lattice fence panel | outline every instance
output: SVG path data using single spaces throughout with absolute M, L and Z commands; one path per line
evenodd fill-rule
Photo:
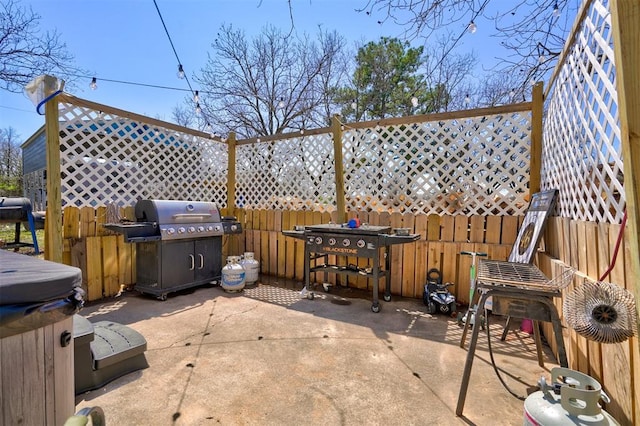
M 521 112 L 480 117 L 377 127 L 370 129 L 347 129 L 344 134 L 343 145 L 347 207 L 352 210 L 401 211 L 430 214 L 502 215 L 523 214 L 527 206 L 525 197 L 528 193 L 530 150 L 531 112 Z
M 615 70 L 611 22 L 611 16 L 608 11 L 608 1 L 594 0 L 585 18 L 580 25 L 574 43 L 569 47 L 567 59 L 561 67 L 548 100 L 544 129 L 542 185 L 545 189 L 552 188 L 560 189 L 558 208 L 560 215 L 578 220 L 620 223 L 625 208 L 623 169 L 615 80 Z
M 62 199 L 63 205 L 96 206 L 111 203 L 122 205 L 133 205 L 139 199 L 174 199 L 214 201 L 221 206 L 226 205 L 227 161 L 228 155 L 226 144 L 150 124 L 140 122 L 67 103 L 60 103 L 60 112 Z
M 335 190 L 335 172 L 333 150 L 333 142 L 331 134 L 305 136 L 274 142 L 260 142 L 249 145 L 238 145 L 236 153 L 236 198 L 238 207 L 244 207 L 254 209 L 288 209 L 295 210 L 306 209 L 322 211 L 332 211 L 336 209 Z

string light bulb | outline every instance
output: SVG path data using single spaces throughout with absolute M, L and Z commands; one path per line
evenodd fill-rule
M 179 64 L 178 66 L 178 70 L 177 74 L 178 78 L 183 79 L 185 78 L 185 73 L 182 64 Z
M 470 96 L 468 95 L 470 94 L 467 94 L 464 99 L 464 104 L 468 106 L 470 104 L 471 100 Z
M 539 63 L 542 63 L 540 64 L 544 63 L 546 59 L 544 55 L 540 55 L 539 58 Z
M 474 21 L 471 21 L 469 25 L 468 26 L 468 31 L 472 34 L 474 34 L 477 30 L 477 26 Z
M 97 88 L 97 81 L 96 77 L 93 77 L 91 83 L 90 82 L 90 87 L 92 90 L 96 90 Z
M 356 110 L 357 108 L 357 103 L 354 101 L 352 101 L 351 106 L 353 110 Z
M 414 95 L 411 99 L 411 103 L 414 108 L 418 106 L 418 98 L 415 96 Z
M 199 101 L 199 92 L 200 91 L 196 90 L 193 97 L 194 102 L 198 103 Z
M 553 10 L 553 16 L 555 17 L 559 17 L 560 15 L 560 11 L 559 7 L 557 3 L 555 3 Z
M 199 103 L 197 103 L 196 106 L 195 110 L 196 114 L 200 114 L 201 112 L 201 108 Z
M 285 107 L 284 99 L 282 96 L 279 101 L 278 106 L 281 110 L 282 109 Z

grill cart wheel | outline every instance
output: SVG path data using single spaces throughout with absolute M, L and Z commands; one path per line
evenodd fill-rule
M 378 304 L 372 304 L 371 308 L 372 312 L 377 313 L 381 312 L 380 311 L 380 305 Z
M 384 301 L 388 302 L 391 301 L 391 295 L 389 294 L 385 294 L 383 297 Z

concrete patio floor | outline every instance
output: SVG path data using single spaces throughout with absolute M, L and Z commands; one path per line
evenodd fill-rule
M 329 293 L 317 292 L 314 301 L 300 297 L 301 284 L 265 277 L 259 285 L 234 294 L 225 292 L 218 286 L 205 286 L 170 294 L 166 302 L 133 291 L 124 293 L 121 297 L 87 305 L 79 313 L 93 322 L 109 320 L 130 326 L 146 337 L 149 368 L 120 377 L 102 388 L 76 396 L 77 409 L 97 405 L 104 409 L 107 425 L 439 425 L 451 424 L 504 425 L 522 424 L 523 402 L 511 395 L 500 383 L 491 365 L 485 333 L 479 339 L 463 416 L 457 418 L 455 411 L 467 350 L 459 347 L 462 330 L 454 319 L 441 315 L 429 315 L 420 300 L 395 298 L 389 303 L 381 301 L 381 313 L 371 313 L 370 293 L 348 288 L 334 289 Z M 534 338 L 522 332 L 509 332 L 506 343 L 499 340 L 504 318 L 492 317 L 492 345 L 497 364 L 507 384 L 519 395 L 525 395 L 541 375 L 550 376 L 549 369 L 557 365 L 545 346 L 545 368 L 538 366 Z

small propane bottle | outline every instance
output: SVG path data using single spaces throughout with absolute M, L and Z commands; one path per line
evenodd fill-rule
M 599 401 L 610 402 L 608 396 L 602 391 L 600 383 L 589 376 L 574 370 L 558 367 L 551 370 L 552 380 L 549 385 L 543 376 L 538 383 L 541 390 L 533 393 L 527 397 L 524 403 L 524 425 L 540 426 L 551 425 L 555 426 L 570 425 L 620 425 L 613 417 L 601 408 Z M 564 377 L 564 382 L 559 382 L 558 377 Z
M 244 268 L 239 264 L 240 256 L 227 256 L 227 264 L 222 269 L 221 287 L 226 291 L 231 292 L 235 292 L 242 291 L 245 286 L 246 276 Z
M 251 285 L 256 283 L 259 279 L 259 275 L 260 263 L 254 257 L 254 252 L 245 252 L 243 258 L 240 262 L 241 266 L 244 268 L 245 272 L 246 281 L 246 285 Z

